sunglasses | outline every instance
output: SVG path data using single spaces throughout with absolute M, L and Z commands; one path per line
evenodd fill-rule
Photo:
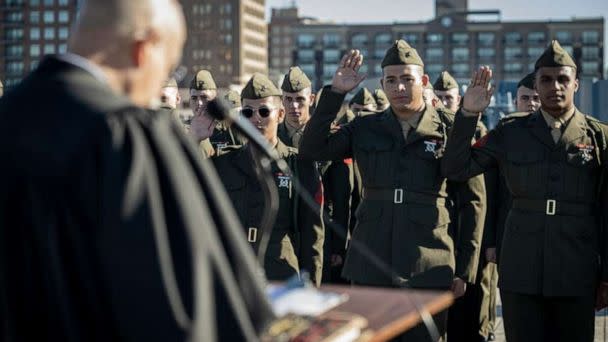
M 259 109 L 255 110 L 251 108 L 245 108 L 241 110 L 241 114 L 246 118 L 251 118 L 254 114 L 257 111 L 262 118 L 268 117 L 272 112 L 274 110 L 267 107 L 260 107 Z

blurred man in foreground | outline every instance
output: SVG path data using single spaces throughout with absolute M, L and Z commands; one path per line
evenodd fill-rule
M 83 3 L 66 55 L 48 57 L 19 85 L 0 101 L 0 154 L 11 161 L 0 170 L 0 292 L 1 341 L 55 340 L 60 341 L 203 341 L 254 340 L 273 316 L 264 296 L 254 259 L 240 235 L 238 222 L 212 166 L 198 160 L 196 149 L 169 116 L 143 109 L 158 97 L 163 82 L 178 62 L 185 38 L 184 19 L 178 2 L 173 0 L 90 0 Z M 38 124 L 24 127 L 16 113 L 25 114 Z M 39 100 L 30 101 L 35 92 Z

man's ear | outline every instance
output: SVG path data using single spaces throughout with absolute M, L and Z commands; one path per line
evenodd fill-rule
M 381 78 L 380 79 L 380 84 L 383 91 L 384 91 L 384 81 L 383 77 Z
M 283 121 L 285 116 L 285 109 L 282 107 L 281 106 L 278 110 L 278 121 L 279 123 Z
M 577 77 L 574 82 L 575 86 L 575 90 L 574 88 L 575 94 L 578 91 L 580 83 L 579 85 L 579 80 Z
M 136 40 L 136 41 L 132 43 L 132 47 L 131 62 L 136 68 L 141 66 L 145 62 L 146 56 L 146 50 L 148 47 L 148 43 L 144 40 Z
M 309 100 L 311 104 L 314 104 L 315 102 L 316 96 L 317 95 L 313 93 L 313 94 L 310 95 Z
M 176 98 L 178 103 L 181 102 L 181 96 L 178 88 L 177 91 Z
M 429 81 L 430 80 L 428 75 L 427 74 L 423 74 L 425 75 L 422 75 L 421 80 L 422 80 L 422 84 L 425 88 L 428 85 Z

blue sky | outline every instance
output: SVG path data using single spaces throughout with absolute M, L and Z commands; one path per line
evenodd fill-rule
M 403 21 L 425 21 L 431 19 L 434 15 L 434 0 L 301 0 L 296 0 L 296 4 L 300 9 L 300 15 L 316 17 L 320 19 L 332 20 L 338 23 L 365 23 Z M 500 9 L 503 20 L 533 20 L 568 19 L 574 17 L 601 17 L 608 18 L 608 0 L 507 0 L 469 0 L 469 9 L 477 10 Z M 292 0 L 266 0 L 268 11 L 273 7 L 283 7 L 292 3 Z M 604 47 L 608 42 L 608 28 L 604 34 L 605 40 Z

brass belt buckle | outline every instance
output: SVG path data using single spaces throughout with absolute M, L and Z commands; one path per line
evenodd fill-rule
M 253 243 L 257 241 L 257 233 L 258 229 L 254 227 L 250 227 L 248 230 L 248 242 L 249 242 Z
M 546 201 L 546 215 L 554 216 L 556 213 L 556 201 L 551 199 L 550 199 Z
M 403 193 L 404 195 L 403 189 L 399 188 L 394 190 L 394 204 L 399 204 L 403 203 Z

